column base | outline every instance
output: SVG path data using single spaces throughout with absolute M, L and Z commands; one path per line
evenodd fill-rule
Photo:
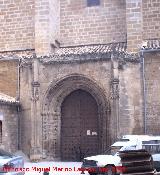
M 30 160 L 33 161 L 40 161 L 42 158 L 41 149 L 38 147 L 33 147 L 32 149 L 31 147 L 30 154 Z

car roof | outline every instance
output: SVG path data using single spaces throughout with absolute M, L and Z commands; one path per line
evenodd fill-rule
M 121 138 L 123 139 L 136 140 L 146 141 L 155 140 L 160 140 L 160 136 L 146 135 L 125 135 Z
M 135 142 L 136 141 L 124 141 L 126 142 L 122 141 L 118 141 L 111 145 L 112 147 L 117 146 L 123 146 L 121 147 L 126 146 L 132 146 L 136 145 Z

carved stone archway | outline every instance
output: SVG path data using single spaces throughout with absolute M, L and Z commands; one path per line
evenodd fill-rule
M 110 130 L 109 126 L 110 120 L 110 106 L 108 100 L 106 96 L 106 92 L 94 81 L 83 75 L 77 74 L 73 74 L 68 76 L 67 76 L 55 83 L 51 83 L 51 84 L 46 93 L 42 106 L 42 142 L 43 158 L 46 158 L 59 160 L 60 158 L 61 130 L 61 105 L 66 96 L 67 96 L 72 92 L 78 89 L 80 89 L 90 93 L 95 99 L 97 103 L 98 107 L 99 126 L 100 130 L 101 141 L 100 146 L 101 144 L 101 151 L 105 150 L 108 145 L 109 147 L 110 143 Z

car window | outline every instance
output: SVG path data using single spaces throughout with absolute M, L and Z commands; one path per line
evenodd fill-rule
M 3 157 L 13 157 L 13 154 L 10 153 L 1 149 L 0 150 L 0 156 Z
M 110 156 L 111 152 L 111 145 L 109 148 L 105 150 L 102 154 L 104 154 L 108 155 L 109 154 Z
M 104 150 L 104 154 L 109 155 L 114 155 L 123 147 L 121 146 L 110 146 L 105 152 Z
M 142 148 L 147 150 L 149 153 L 153 154 L 160 153 L 160 140 L 150 140 L 148 141 L 143 141 L 142 144 Z
M 121 142 L 127 142 L 131 140 L 124 138 L 120 139 L 117 140 Z
M 160 153 L 160 145 L 154 144 L 156 145 L 150 144 L 144 144 L 142 147 L 142 148 L 147 150 L 149 153 L 154 154 Z
M 122 147 L 123 146 L 112 146 L 111 149 L 111 155 L 115 155 Z

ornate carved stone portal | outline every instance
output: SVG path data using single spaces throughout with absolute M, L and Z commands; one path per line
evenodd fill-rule
M 51 83 L 51 84 L 47 92 L 43 102 L 42 111 L 42 128 L 43 158 L 56 159 L 61 159 L 61 146 L 62 142 L 61 137 L 61 107 L 62 103 L 67 96 L 72 92 L 79 89 L 84 91 L 87 93 L 91 94 L 91 95 L 95 100 L 97 104 L 98 110 L 98 123 L 97 127 L 99 128 L 99 137 L 98 135 L 99 143 L 99 152 L 103 151 L 106 147 L 110 145 L 110 135 L 108 127 L 109 127 L 110 114 L 109 103 L 106 96 L 103 94 L 105 94 L 103 90 L 97 85 L 97 83 L 84 76 L 77 74 L 73 74 L 75 75 L 70 75 L 69 77 L 65 77 L 61 80 L 55 83 Z

